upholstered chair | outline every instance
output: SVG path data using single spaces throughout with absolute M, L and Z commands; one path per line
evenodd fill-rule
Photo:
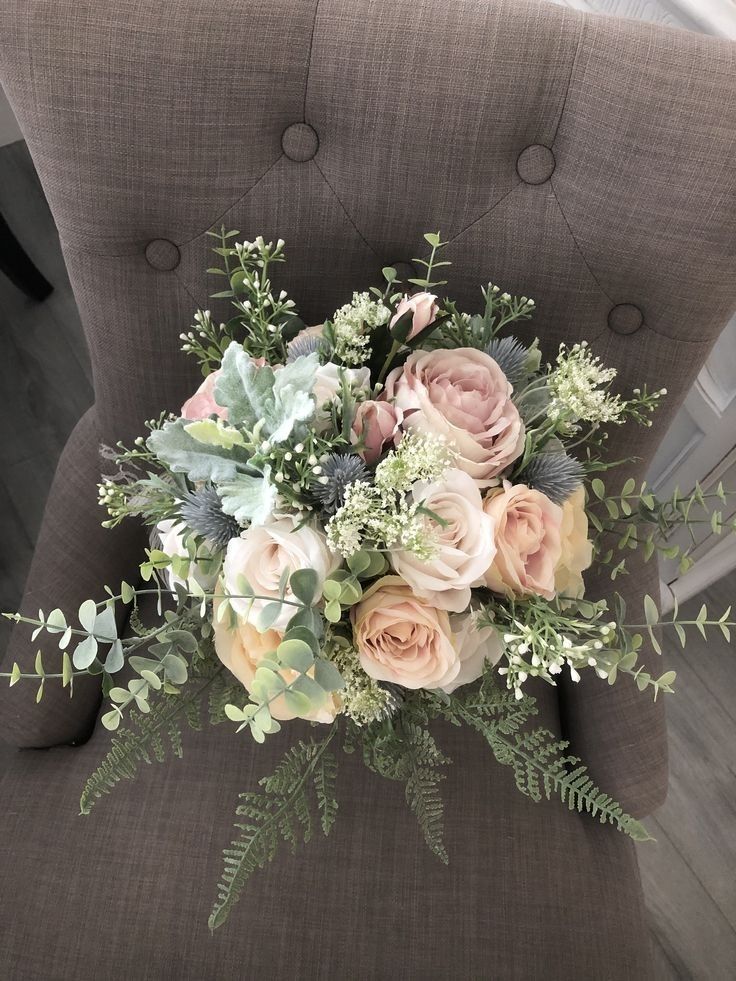
M 479 285 L 491 281 L 536 299 L 538 314 L 517 332 L 524 341 L 540 334 L 545 355 L 583 338 L 618 371 L 622 392 L 645 383 L 670 390 L 651 430 L 615 430 L 610 455 L 638 457 L 630 472 L 640 476 L 734 305 L 736 62 L 733 44 L 641 23 L 596 16 L 525 0 L 0 0 L 0 79 L 17 114 L 55 219 L 91 353 L 97 401 L 77 426 L 58 465 L 22 609 L 77 608 L 81 600 L 134 575 L 146 535 L 134 526 L 104 531 L 96 498 L 100 444 L 132 439 L 161 408 L 177 409 L 196 386 L 196 366 L 178 350 L 196 307 L 214 307 L 207 230 L 214 225 L 286 240 L 289 260 L 280 277 L 310 324 L 320 321 L 392 262 L 405 274 L 425 248 L 422 232 L 441 229 L 451 261 L 448 290 L 469 310 L 480 307 Z M 398 787 L 346 757 L 340 775 L 341 812 L 334 833 L 255 875 L 230 923 L 211 938 L 206 920 L 239 792 L 252 787 L 307 725 L 292 724 L 262 748 L 225 725 L 186 737 L 183 759 L 148 767 L 81 818 L 76 807 L 84 780 L 108 749 L 110 735 L 97 723 L 101 694 L 92 682 L 78 685 L 73 699 L 50 683 L 39 707 L 22 684 L 0 695 L 1 737 L 19 748 L 1 776 L 0 845 L 2 857 L 0 975 L 18 979 L 223 978 L 648 978 L 651 972 L 647 928 L 634 846 L 619 833 L 555 802 L 534 803 L 517 792 L 511 772 L 495 764 L 485 744 L 469 732 L 438 726 L 438 741 L 455 762 L 444 785 L 449 867 L 426 850 Z M 623 682 L 612 688 L 595 678 L 535 688 L 541 722 L 569 739 L 601 787 L 642 818 L 663 802 L 667 781 L 664 705 Z M 656 568 L 634 563 L 620 586 L 634 612 L 644 592 L 657 593 Z M 14 632 L 7 659 L 31 665 L 37 648 L 23 627 Z M 590 595 L 612 589 L 606 572 L 589 576 Z

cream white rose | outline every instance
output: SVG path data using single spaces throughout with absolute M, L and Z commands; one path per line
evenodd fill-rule
M 340 565 L 340 559 L 328 550 L 325 534 L 307 525 L 296 528 L 297 522 L 294 517 L 278 517 L 263 525 L 250 527 L 229 542 L 223 566 L 224 585 L 227 593 L 236 596 L 242 592 L 237 577 L 244 576 L 255 594 L 267 598 L 254 600 L 233 598 L 230 603 L 237 614 L 257 625 L 259 615 L 268 603 L 279 598 L 280 583 L 285 570 L 289 573 L 305 568 L 313 569 L 316 573 L 320 591 L 325 579 Z M 283 604 L 280 615 L 271 624 L 275 630 L 284 630 L 296 611 L 295 606 Z M 290 600 L 294 598 L 288 585 L 283 598 Z
M 216 572 L 212 573 L 208 567 L 214 564 L 204 546 L 199 546 L 199 555 L 203 558 L 201 563 L 196 562 L 191 565 L 189 575 L 185 581 L 169 568 L 164 571 L 171 590 L 175 590 L 177 585 L 182 585 L 191 592 L 191 582 L 196 582 L 207 592 L 212 590 L 216 580 Z M 184 524 L 171 519 L 159 521 L 156 528 L 161 543 L 160 550 L 169 556 L 187 557 L 189 553 L 184 543 L 184 535 L 186 528 Z
M 482 579 L 493 561 L 496 551 L 494 540 L 495 519 L 483 511 L 483 502 L 476 482 L 466 473 L 457 469 L 449 469 L 442 480 L 432 483 L 416 483 L 412 489 L 413 499 L 438 516 L 445 523 L 441 525 L 427 518 L 439 542 L 436 556 L 425 562 L 408 550 L 393 551 L 391 558 L 395 571 L 422 597 L 438 608 L 458 613 L 467 609 L 471 598 L 471 586 Z
M 503 644 L 499 634 L 491 625 L 480 628 L 476 625 L 476 615 L 472 612 L 450 616 L 450 623 L 454 643 L 460 662 L 460 669 L 454 680 L 442 686 L 445 692 L 450 693 L 459 687 L 471 683 L 481 677 L 485 662 L 495 665 L 500 659 L 503 653 Z
M 582 572 L 591 565 L 593 557 L 593 546 L 588 537 L 588 522 L 585 510 L 585 489 L 581 486 L 562 504 L 562 519 L 560 532 L 561 542 L 561 557 L 555 571 L 555 589 L 558 595 L 572 599 L 581 598 L 584 592 Z

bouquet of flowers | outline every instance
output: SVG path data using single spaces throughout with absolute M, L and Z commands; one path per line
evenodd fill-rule
M 629 550 L 678 554 L 685 569 L 690 555 L 670 543 L 672 530 L 706 511 L 715 531 L 724 524 L 712 498 L 726 499 L 724 489 L 661 501 L 631 479 L 610 495 L 599 475 L 614 465 L 602 457 L 606 428 L 626 421 L 647 425 L 664 391 L 635 390 L 627 400 L 610 390 L 616 371 L 603 366 L 584 343 L 561 347 L 553 364 L 543 364 L 538 343 L 524 345 L 508 333 L 509 324 L 531 318 L 535 303 L 490 284 L 482 290 L 482 312 L 470 315 L 434 291 L 443 287 L 440 234 L 428 233 L 422 276 L 401 285 L 393 268 L 384 268 L 385 287 L 357 293 L 321 325 L 305 326 L 285 292 L 271 289 L 272 268 L 284 260 L 284 242 L 246 241 L 224 230 L 215 235 L 221 266 L 208 271 L 224 279 L 236 316 L 218 325 L 207 310 L 198 312 L 182 348 L 200 363 L 205 380 L 176 416 L 164 413 L 132 447 L 102 448 L 112 468 L 99 487 L 108 527 L 135 516 L 151 527 L 151 543 L 140 566 L 141 584 L 108 586 L 102 603 L 88 598 L 70 621 L 60 609 L 14 618 L 57 637 L 61 664 L 49 672 L 39 653 L 32 673 L 8 672 L 10 684 L 33 678 L 43 688 L 57 678 L 71 693 L 78 674 L 97 674 L 109 704 L 100 721 L 113 733 L 111 750 L 82 790 L 82 813 L 144 762 L 163 760 L 168 744 L 181 756 L 181 724 L 228 723 L 260 743 L 296 717 L 313 723 L 313 737 L 296 741 L 272 776 L 240 796 L 236 839 L 224 850 L 224 868 L 209 922 L 213 929 L 225 921 L 250 875 L 272 859 L 281 841 L 307 840 L 317 816 L 326 835 L 336 819 L 337 748 L 361 750 L 366 765 L 384 778 L 401 781 L 429 848 L 446 863 L 440 783 L 448 760 L 432 734 L 433 719 L 471 727 L 484 737 L 497 761 L 512 768 L 519 790 L 535 800 L 554 795 L 641 841 L 647 831 L 591 780 L 582 764 L 553 733 L 528 725 L 536 710 L 526 682 L 591 671 L 610 684 L 625 673 L 654 695 L 672 690 L 674 671 L 652 676 L 638 660 L 647 633 L 657 651 L 658 607 L 646 596 L 644 624 L 627 624 L 624 603 L 585 600 L 582 574 L 595 560 L 621 575 Z M 716 626 L 728 637 L 730 612 L 713 621 L 704 608 L 696 621 L 668 620 L 685 645 L 685 626 Z M 158 622 L 142 623 L 137 600 L 150 593 L 157 598 Z M 116 609 L 132 605 L 128 636 L 118 634 Z

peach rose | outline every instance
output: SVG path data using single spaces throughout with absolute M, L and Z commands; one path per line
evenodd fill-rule
M 512 387 L 496 362 L 484 352 L 469 348 L 411 353 L 404 365 L 391 371 L 386 380 L 385 394 L 405 413 L 404 427 L 445 437 L 459 453 L 456 465 L 468 473 L 482 486 L 489 486 L 494 478 L 522 453 L 524 442 L 524 427 L 517 409 L 511 400 Z
M 413 311 L 412 326 L 406 340 L 411 340 L 433 323 L 439 311 L 436 295 L 426 292 L 420 292 L 410 296 L 405 295 L 399 303 L 389 325 L 389 329 L 393 328 L 396 322 L 408 311 Z
M 445 524 L 435 523 L 428 517 L 437 538 L 438 552 L 434 558 L 424 562 L 410 550 L 397 550 L 392 553 L 391 560 L 395 571 L 422 597 L 436 607 L 458 613 L 464 611 L 470 603 L 472 585 L 482 580 L 495 556 L 496 549 L 494 541 L 495 520 L 483 510 L 483 503 L 479 489 L 473 479 L 462 470 L 450 469 L 441 480 L 434 483 L 416 483 L 412 489 L 412 497 L 444 520 Z
M 450 620 L 454 643 L 461 663 L 460 671 L 452 682 L 444 686 L 445 692 L 450 693 L 457 688 L 477 680 L 483 674 L 484 662 L 489 661 L 493 666 L 499 661 L 503 653 L 503 645 L 500 635 L 493 627 L 487 626 L 479 629 L 476 624 L 476 619 L 473 612 L 463 614 L 453 615 Z
M 228 409 L 216 404 L 214 392 L 216 382 L 221 372 L 220 368 L 206 376 L 206 377 L 195 393 L 183 405 L 180 413 L 182 418 L 192 421 L 205 419 L 214 414 L 227 421 L 228 416 Z
M 222 623 L 218 621 L 217 613 L 221 600 L 214 600 L 214 643 L 217 656 L 249 693 L 260 661 L 274 652 L 282 640 L 282 632 L 272 629 L 261 633 L 248 621 L 238 617 L 235 626 L 229 625 L 227 615 Z M 336 692 L 325 696 L 323 704 L 303 717 L 314 722 L 331 723 L 342 705 Z M 286 707 L 282 694 L 268 704 L 272 717 L 282 722 L 298 717 Z M 284 668 L 280 673 L 287 683 L 296 677 L 296 672 Z
M 562 504 L 561 539 L 561 556 L 555 572 L 555 589 L 558 594 L 574 599 L 582 597 L 584 592 L 582 572 L 591 565 L 593 557 L 593 546 L 588 537 L 588 522 L 585 510 L 585 489 L 581 486 Z
M 281 577 L 286 569 L 289 573 L 304 568 L 313 569 L 317 574 L 319 591 L 327 577 L 340 565 L 340 559 L 328 550 L 325 536 L 322 532 L 307 525 L 297 526 L 297 518 L 278 517 L 261 526 L 251 526 L 228 543 L 223 566 L 223 575 L 226 591 L 236 597 L 242 592 L 238 584 L 238 576 L 243 575 L 255 593 L 267 599 L 231 599 L 231 605 L 238 615 L 249 618 L 256 625 L 259 613 L 271 602 L 279 598 Z M 284 629 L 297 610 L 293 605 L 283 604 L 279 615 L 272 625 L 275 629 Z M 283 598 L 294 601 L 288 584 Z
M 398 445 L 401 438 L 400 426 L 403 419 L 403 412 L 388 402 L 368 400 L 358 404 L 353 421 L 351 432 L 351 442 L 355 445 L 362 437 L 363 447 L 358 452 L 367 464 L 372 465 L 377 463 L 385 447 Z
M 365 593 L 362 600 L 351 609 L 355 641 L 363 670 L 376 680 L 393 682 L 410 689 L 436 689 L 452 683 L 460 672 L 461 662 L 454 643 L 448 614 L 429 605 L 400 577 L 388 575 L 375 582 Z
M 561 535 L 562 509 L 543 494 L 522 484 L 514 485 L 504 480 L 503 488 L 491 492 L 484 502 L 484 510 L 496 520 L 496 556 L 485 577 L 486 583 L 491 590 L 507 595 L 523 596 L 535 594 L 551 600 L 555 595 L 555 572 L 562 554 Z

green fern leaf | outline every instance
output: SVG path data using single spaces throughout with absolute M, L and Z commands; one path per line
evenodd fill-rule
M 210 929 L 214 931 L 226 921 L 251 875 L 274 859 L 280 842 L 285 841 L 294 851 L 300 841 L 307 842 L 311 836 L 313 827 L 310 792 L 314 791 L 317 807 L 321 813 L 323 829 L 327 834 L 337 808 L 334 793 L 334 778 L 337 764 L 328 747 L 338 728 L 335 722 L 322 742 L 301 742 L 287 752 L 272 775 L 260 781 L 263 791 L 259 793 L 249 792 L 240 795 L 236 815 L 246 819 L 234 825 L 241 833 L 223 853 L 224 867 L 217 889 L 217 898 L 209 918 Z M 325 829 L 325 813 L 331 816 Z
M 134 728 L 121 728 L 111 741 L 111 747 L 101 764 L 87 780 L 80 799 L 80 813 L 87 815 L 98 798 L 111 792 L 118 782 L 124 779 L 133 779 L 142 763 L 150 764 L 154 760 L 162 763 L 167 756 L 160 730 L 164 727 L 171 741 L 173 753 L 181 757 L 180 731 L 176 725 L 171 705 L 167 704 L 161 713 L 152 712 L 145 716 L 133 709 L 130 713 L 130 719 Z M 181 710 L 177 705 L 176 714 Z
M 212 684 L 217 675 L 213 675 L 197 688 L 193 684 L 190 692 L 167 696 L 162 696 L 160 700 L 152 705 L 150 713 L 144 714 L 134 709 L 129 714 L 131 726 L 118 730 L 111 742 L 111 747 L 100 765 L 88 779 L 83 789 L 80 801 L 80 812 L 85 815 L 89 814 L 94 803 L 102 796 L 110 793 L 121 780 L 134 778 L 141 764 L 156 762 L 163 763 L 171 751 L 179 759 L 183 754 L 180 718 L 184 719 L 193 729 L 200 726 L 200 704 L 203 692 Z

